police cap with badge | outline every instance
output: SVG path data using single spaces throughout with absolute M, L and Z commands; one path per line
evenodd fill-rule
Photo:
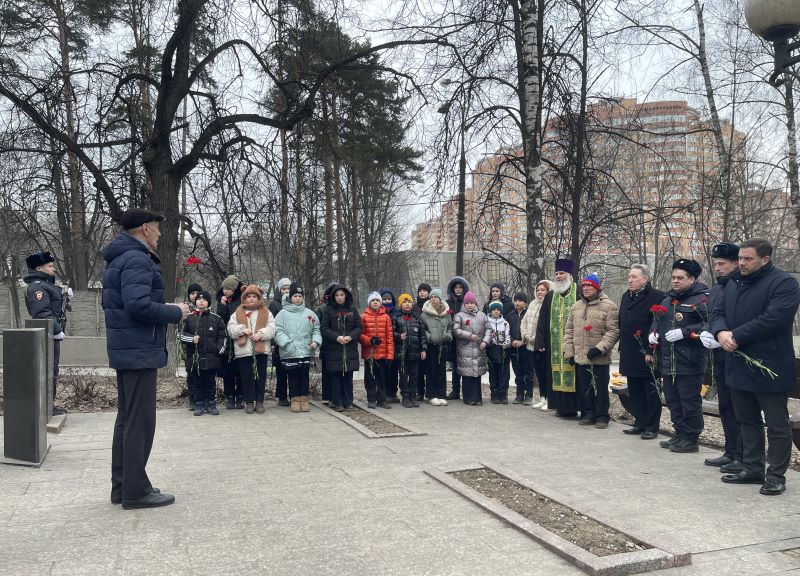
M 49 251 L 41 251 L 41 250 L 31 255 L 30 255 L 25 259 L 27 267 L 31 270 L 35 270 L 37 267 L 56 261 L 52 255 Z

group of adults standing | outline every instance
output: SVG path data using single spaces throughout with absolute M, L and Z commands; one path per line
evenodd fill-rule
M 669 290 L 663 293 L 652 285 L 649 268 L 635 263 L 628 272 L 628 289 L 617 306 L 603 294 L 599 277 L 590 274 L 575 285 L 569 260 L 557 260 L 555 287 L 543 302 L 537 326 L 536 349 L 544 352 L 549 387 L 548 406 L 562 417 L 580 416 L 580 425 L 608 426 L 608 385 L 611 348 L 619 341 L 620 372 L 626 376 L 635 422 L 622 432 L 648 440 L 658 437 L 663 399 L 669 411 L 675 435 L 659 444 L 673 453 L 698 452 L 698 439 L 704 427 L 701 390 L 710 364 L 711 380 L 717 390 L 726 443 L 721 457 L 705 459 L 705 464 L 723 471 L 722 481 L 731 484 L 761 484 L 760 494 L 777 495 L 785 491 L 785 474 L 791 459 L 791 428 L 788 412 L 788 393 L 796 387 L 793 323 L 800 301 L 800 287 L 795 279 L 772 263 L 773 248 L 767 240 L 755 237 L 738 245 L 728 242 L 715 245 L 711 254 L 716 281 L 712 289 L 700 281 L 702 267 L 696 260 L 681 258 L 673 262 Z M 764 425 L 769 443 L 765 461 Z

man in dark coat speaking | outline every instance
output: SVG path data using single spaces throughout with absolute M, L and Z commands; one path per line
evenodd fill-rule
M 740 426 L 743 449 L 743 471 L 722 476 L 722 482 L 738 484 L 755 483 L 762 484 L 760 492 L 765 495 L 779 495 L 785 490 L 785 473 L 790 463 L 792 440 L 787 406 L 788 392 L 795 387 L 795 364 L 792 334 L 792 324 L 800 302 L 800 287 L 793 277 L 778 268 L 771 262 L 772 246 L 766 239 L 755 238 L 741 243 L 739 251 L 739 271 L 733 273 L 712 313 L 711 331 L 728 354 L 726 359 L 725 378 L 731 390 L 735 414 Z M 766 476 L 764 456 L 765 441 L 761 416 L 762 411 L 767 428 L 768 444 Z
M 152 486 L 145 470 L 152 446 L 156 420 L 156 389 L 157 369 L 167 365 L 166 330 L 168 324 L 177 323 L 189 315 L 189 307 L 185 304 L 165 304 L 164 281 L 155 252 L 160 235 L 159 224 L 163 216 L 144 209 L 132 208 L 122 214 L 121 223 L 124 230 L 102 250 L 106 265 L 104 273 L 102 300 L 105 316 L 109 365 L 117 371 L 118 407 L 112 449 L 112 481 L 111 502 L 129 509 L 163 506 L 174 502 L 174 496 L 162 493 Z

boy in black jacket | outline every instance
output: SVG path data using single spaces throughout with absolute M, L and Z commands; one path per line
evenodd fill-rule
M 395 342 L 395 359 L 398 364 L 399 378 L 399 385 L 402 396 L 402 405 L 407 408 L 420 407 L 416 398 L 420 360 L 425 360 L 427 352 L 427 342 L 424 326 L 420 318 L 413 310 L 413 298 L 408 294 L 401 294 L 398 300 L 400 308 L 400 313 L 392 318 L 393 329 Z
M 510 350 L 511 364 L 515 375 L 516 395 L 513 404 L 532 405 L 533 378 L 533 353 L 528 350 L 523 339 L 521 329 L 521 322 L 527 312 L 528 304 L 528 296 L 522 292 L 516 292 L 513 298 L 514 308 L 506 318 L 509 324 L 510 334 L 512 341 Z
M 199 292 L 195 302 L 195 311 L 184 320 L 181 336 L 185 349 L 187 377 L 192 379 L 194 386 L 195 416 L 201 416 L 206 410 L 213 415 L 220 415 L 215 400 L 216 387 L 215 382 L 216 371 L 222 366 L 222 356 L 225 352 L 226 336 L 226 326 L 221 318 L 209 310 L 211 295 L 205 290 Z

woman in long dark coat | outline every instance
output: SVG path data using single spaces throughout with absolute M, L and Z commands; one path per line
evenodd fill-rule
M 359 338 L 362 332 L 362 324 L 358 310 L 354 307 L 352 293 L 343 285 L 336 285 L 331 291 L 331 295 L 319 318 L 322 338 L 321 356 L 330 386 L 331 404 L 337 412 L 353 406 L 353 373 L 359 369 Z

